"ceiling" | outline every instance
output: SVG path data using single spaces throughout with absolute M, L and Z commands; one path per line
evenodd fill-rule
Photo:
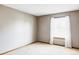
M 44 15 L 53 14 L 57 13 L 70 11 L 79 10 L 79 4 L 5 4 L 5 6 L 7 6 L 21 11 L 27 13 L 31 14 L 35 16 L 40 16 Z

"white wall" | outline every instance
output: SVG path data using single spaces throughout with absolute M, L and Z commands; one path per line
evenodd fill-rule
M 27 44 L 31 43 L 35 41 L 36 41 L 36 17 L 35 17 L 31 15 L 27 14 L 24 13 L 10 8 L 2 6 L 1 4 L 0 7 L 0 53 L 6 52 L 7 51 L 21 46 Z

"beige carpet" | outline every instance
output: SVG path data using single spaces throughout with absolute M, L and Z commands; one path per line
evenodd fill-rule
M 79 54 L 79 49 L 74 49 L 66 48 L 62 46 L 52 45 L 44 43 L 38 42 L 31 44 L 23 47 L 10 52 L 9 52 L 4 55 L 75 55 Z

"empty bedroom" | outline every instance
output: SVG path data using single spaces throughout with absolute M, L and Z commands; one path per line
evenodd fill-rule
M 79 4 L 0 4 L 0 55 L 79 55 Z

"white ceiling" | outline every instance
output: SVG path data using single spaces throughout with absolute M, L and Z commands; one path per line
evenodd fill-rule
M 52 14 L 57 13 L 70 11 L 79 10 L 79 4 L 6 4 L 4 5 L 18 10 L 19 10 L 33 15 L 38 16 Z

